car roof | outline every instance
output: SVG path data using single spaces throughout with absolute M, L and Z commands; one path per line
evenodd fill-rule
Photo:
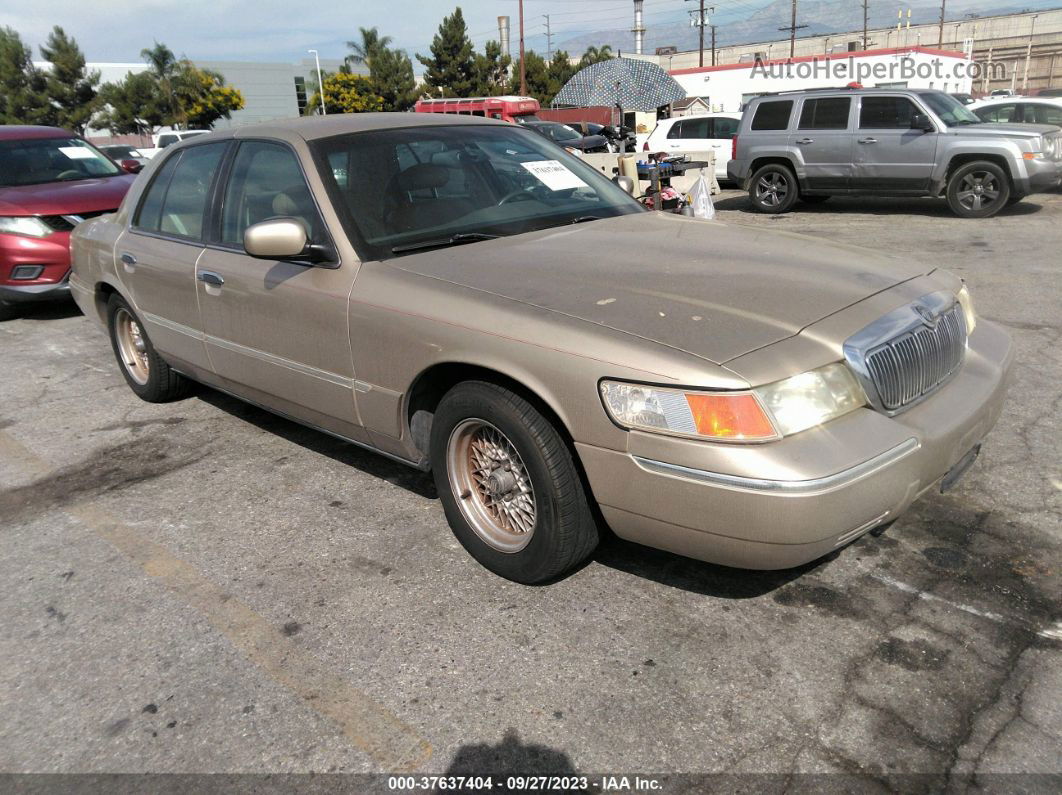
M 237 138 L 261 136 L 276 132 L 296 135 L 308 141 L 357 132 L 415 127 L 470 125 L 491 125 L 514 126 L 509 122 L 481 117 L 465 116 L 454 114 L 402 112 L 340 114 L 271 121 L 266 123 L 239 127 L 235 130 L 211 133 L 213 137 L 227 137 L 226 132 Z
M 63 138 L 75 137 L 75 134 L 70 131 L 55 127 L 28 125 L 0 125 L 0 140 L 17 140 Z

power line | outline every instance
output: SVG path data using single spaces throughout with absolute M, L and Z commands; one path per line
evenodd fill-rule
M 808 27 L 807 25 L 796 25 L 797 15 L 797 0 L 792 0 L 791 7 L 791 25 L 780 27 L 777 30 L 790 32 L 790 58 L 793 58 L 795 53 L 795 35 L 797 30 Z

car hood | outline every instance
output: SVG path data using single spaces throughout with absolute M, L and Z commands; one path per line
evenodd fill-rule
M 718 364 L 794 335 L 805 327 L 874 294 L 935 269 L 931 266 L 890 258 L 859 247 L 828 244 L 806 236 L 690 219 L 678 215 L 647 212 L 550 229 L 387 260 L 388 265 L 591 322 L 693 354 Z
M 973 125 L 967 125 L 949 128 L 948 132 L 961 137 L 991 135 L 1015 137 L 1032 138 L 1051 133 L 1058 132 L 1059 128 L 1053 125 L 1041 124 L 1007 123 L 982 123 Z
M 569 146 L 583 150 L 607 146 L 607 139 L 602 135 L 596 134 L 584 136 L 579 139 L 573 139 L 569 141 L 559 142 L 558 145 Z
M 97 212 L 116 209 L 135 179 L 135 175 L 124 174 L 111 177 L 8 187 L 0 187 L 0 215 L 53 215 Z

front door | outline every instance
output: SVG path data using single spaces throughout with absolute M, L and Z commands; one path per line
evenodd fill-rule
M 849 189 L 853 173 L 853 137 L 849 131 L 852 101 L 850 96 L 837 97 L 807 97 L 803 102 L 796 132 L 790 139 L 802 156 L 805 169 L 805 185 L 810 190 L 844 191 Z
M 154 346 L 177 367 L 187 366 L 193 376 L 196 369 L 210 370 L 204 343 L 195 285 L 195 265 L 204 250 L 203 240 L 204 222 L 213 184 L 228 142 L 189 146 L 169 157 L 154 176 L 137 209 L 130 229 L 119 238 L 115 251 L 117 273 L 131 296 L 136 309 Z
M 861 97 L 858 125 L 855 136 L 855 176 L 853 187 L 864 192 L 921 193 L 927 191 L 934 168 L 939 132 L 911 128 L 911 119 L 916 114 L 929 114 L 904 95 L 867 95 Z
M 358 421 L 354 395 L 354 376 L 347 324 L 347 302 L 356 272 L 357 263 L 331 263 L 329 268 L 253 258 L 243 251 L 243 231 L 250 225 L 276 217 L 292 217 L 304 222 L 311 242 L 330 243 L 327 232 L 294 150 L 276 141 L 243 140 L 238 144 L 221 197 L 220 208 L 213 234 L 216 239 L 200 256 L 195 275 L 208 353 L 216 373 L 228 388 L 245 398 L 324 429 L 359 441 L 365 438 Z

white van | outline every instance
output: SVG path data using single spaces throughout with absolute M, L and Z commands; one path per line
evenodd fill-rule
M 171 145 L 195 136 L 207 134 L 211 130 L 169 130 L 152 136 L 154 146 L 151 148 L 141 148 L 140 151 L 143 156 L 147 158 L 151 158 L 167 147 Z
M 715 152 L 715 171 L 717 179 L 725 180 L 727 176 L 727 164 L 731 156 L 732 140 L 737 132 L 742 113 L 714 112 L 702 115 L 684 116 L 661 120 L 642 146 L 642 150 L 650 152 L 687 153 L 710 151 Z

